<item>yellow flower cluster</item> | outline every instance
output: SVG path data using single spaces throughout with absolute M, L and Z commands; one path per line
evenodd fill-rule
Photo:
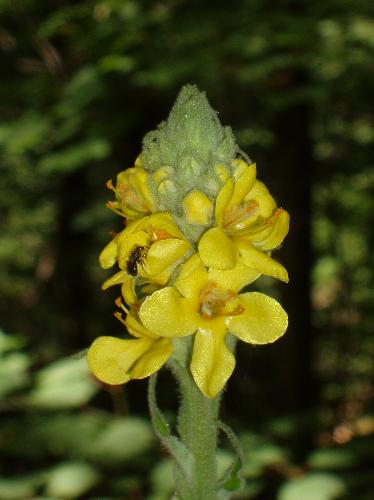
M 153 171 L 145 170 L 140 157 L 133 167 L 119 174 L 115 185 L 110 181 L 107 186 L 115 192 L 115 201 L 107 203 L 109 207 L 126 219 L 126 227 L 109 242 L 100 255 L 101 266 L 106 269 L 118 264 L 118 271 L 103 284 L 104 289 L 114 285 L 121 285 L 121 298 L 115 302 L 120 309 L 115 315 L 124 323 L 131 338 L 123 339 L 107 336 L 95 339 L 88 352 L 88 363 L 95 377 L 108 384 L 122 384 L 132 379 L 143 379 L 158 370 L 173 353 L 173 338 L 194 336 L 190 369 L 196 384 L 207 397 L 213 397 L 221 391 L 234 369 L 235 357 L 227 342 L 228 333 L 250 344 L 266 344 L 274 341 L 284 334 L 288 322 L 287 315 L 278 302 L 264 294 L 256 292 L 240 293 L 242 289 L 263 274 L 288 282 L 287 270 L 270 256 L 270 252 L 281 244 L 288 231 L 290 217 L 286 211 L 278 207 L 264 184 L 256 179 L 256 166 L 241 159 L 233 159 L 230 165 L 218 164 L 214 167 L 214 182 L 219 185 L 213 198 L 209 189 L 191 188 L 176 205 L 175 213 L 166 206 L 164 200 L 174 196 L 175 188 L 171 168 L 163 166 Z

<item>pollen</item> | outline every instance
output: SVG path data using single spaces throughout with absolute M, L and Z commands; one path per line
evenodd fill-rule
M 167 239 L 171 237 L 171 235 L 167 230 L 163 229 L 156 229 L 152 226 L 150 226 L 148 231 L 152 236 L 154 241 L 157 241 Z
M 156 233 L 156 239 L 159 240 L 166 239 L 170 237 L 170 233 L 165 230 L 157 230 Z

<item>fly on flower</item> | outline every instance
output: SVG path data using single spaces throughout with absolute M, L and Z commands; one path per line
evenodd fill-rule
M 138 274 L 138 265 L 143 266 L 145 265 L 145 259 L 147 252 L 147 247 L 143 246 L 137 246 L 128 257 L 126 267 L 128 275 L 135 276 Z

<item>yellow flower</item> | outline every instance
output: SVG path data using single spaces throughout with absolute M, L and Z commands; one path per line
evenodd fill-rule
M 136 276 L 140 282 L 149 282 L 161 285 L 166 284 L 177 265 L 181 263 L 190 250 L 191 246 L 174 222 L 172 216 L 168 213 L 156 213 L 142 218 L 131 223 L 114 238 L 103 250 L 99 258 L 101 266 L 106 269 L 112 267 L 117 261 L 121 271 L 106 281 L 103 286 L 103 290 L 115 284 L 126 284 L 126 289 Z
M 161 368 L 172 353 L 172 346 L 171 341 L 167 338 L 160 338 L 147 331 L 140 323 L 131 312 L 127 316 L 124 322 L 118 312 L 116 315 L 126 326 L 128 331 L 135 338 L 129 339 L 124 339 L 108 336 L 103 336 L 96 339 L 90 347 L 87 354 L 88 365 L 91 371 L 96 378 L 105 383 L 112 385 L 117 385 L 125 383 L 132 379 L 142 379 L 147 377 Z
M 130 220 L 132 220 L 147 215 L 156 211 L 156 203 L 149 186 L 150 174 L 142 168 L 139 158 L 136 162 L 136 166 L 119 173 L 117 176 L 116 186 L 115 187 L 110 179 L 107 184 L 108 188 L 114 191 L 116 197 L 116 201 L 107 203 L 107 206 L 120 215 Z
M 264 184 L 256 179 L 256 168 L 254 164 L 250 166 L 242 160 L 234 160 L 233 163 L 235 168 L 234 175 L 226 181 L 217 196 L 215 206 L 215 218 L 216 226 L 206 231 L 200 239 L 198 247 L 200 256 L 205 265 L 217 269 L 225 270 L 232 269 L 235 265 L 239 256 L 247 266 L 257 270 L 261 274 L 269 275 L 288 282 L 287 270 L 269 256 L 268 252 L 281 244 L 289 229 L 289 214 L 284 210 L 278 207 Z
M 254 344 L 264 344 L 273 342 L 283 335 L 288 325 L 287 314 L 277 301 L 261 293 L 254 292 L 238 294 L 239 290 L 245 285 L 256 279 L 258 273 L 239 260 L 232 270 L 206 269 L 198 255 L 194 254 L 183 266 L 181 273 L 173 287 L 166 287 L 150 295 L 140 307 L 139 317 L 146 329 L 156 335 L 167 337 L 181 337 L 196 333 L 192 358 L 190 368 L 196 384 L 207 397 L 214 397 L 224 386 L 235 366 L 235 357 L 226 344 L 227 331 L 243 341 Z

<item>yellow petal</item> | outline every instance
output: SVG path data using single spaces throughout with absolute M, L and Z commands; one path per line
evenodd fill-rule
M 144 201 L 149 211 L 155 210 L 156 206 L 153 196 L 151 192 L 148 184 L 148 180 L 149 176 L 147 172 L 142 169 L 138 169 L 130 178 L 130 183 L 135 190 L 138 194 Z
M 140 338 L 145 337 L 158 338 L 160 338 L 154 335 L 148 330 L 134 317 L 132 312 L 129 312 L 126 316 L 125 322 L 128 332 L 135 337 Z
M 147 256 L 147 272 L 150 276 L 160 273 L 174 264 L 176 266 L 180 260 L 186 255 L 190 248 L 190 244 L 186 240 L 182 240 L 173 238 L 167 238 L 167 239 L 156 241 L 149 250 Z
M 235 185 L 235 181 L 232 176 L 221 188 L 217 195 L 215 207 L 215 218 L 217 226 L 222 226 L 223 215 L 225 210 L 231 199 L 233 194 Z
M 172 346 L 171 341 L 167 338 L 160 338 L 154 342 L 152 346 L 137 362 L 131 370 L 131 374 L 132 378 L 138 379 L 142 379 L 146 377 L 159 370 L 165 363 L 170 356 L 172 352 Z
M 223 322 L 221 329 L 209 330 L 199 329 L 195 336 L 193 352 L 190 369 L 194 379 L 197 385 L 204 395 L 209 398 L 213 398 L 222 390 L 233 371 L 235 366 L 235 357 L 225 344 L 226 328 Z
M 258 235 L 254 243 L 257 247 L 264 251 L 273 249 L 277 247 L 281 244 L 285 237 L 288 233 L 289 229 L 289 224 L 290 218 L 288 212 L 282 209 L 278 209 L 275 213 L 272 219 L 274 226 L 272 231 L 267 237 L 260 241 L 259 240 Z
M 276 208 L 276 203 L 274 199 L 269 192 L 265 184 L 258 180 L 256 180 L 245 198 L 247 200 L 256 200 L 258 203 L 258 209 L 256 212 L 256 216 L 261 216 L 264 218 L 269 218 L 273 213 Z
M 92 372 L 99 380 L 112 385 L 123 384 L 131 379 L 131 370 L 135 364 L 152 346 L 154 340 L 149 338 L 133 339 L 126 340 L 113 337 L 98 337 L 90 347 L 87 354 L 87 359 L 89 367 Z
M 172 273 L 173 269 L 170 268 L 160 272 L 156 274 L 151 275 L 148 273 L 146 268 L 140 267 L 142 268 L 138 268 L 138 275 L 148 281 L 161 286 L 165 286 L 169 280 Z
M 105 290 L 112 286 L 119 284 L 121 284 L 128 278 L 128 274 L 124 271 L 120 271 L 105 281 L 102 286 L 102 290 Z
M 208 274 L 204 265 L 203 265 L 198 253 L 195 253 L 190 257 L 182 267 L 182 269 L 174 285 L 184 297 L 192 298 L 196 299 L 200 295 L 200 290 L 204 288 L 208 280 Z
M 255 165 L 251 165 L 253 166 L 248 166 L 240 176 L 240 177 L 236 179 L 235 184 L 234 192 L 229 204 L 228 208 L 233 205 L 240 205 L 245 197 L 251 189 L 255 181 L 256 177 L 256 170 Z
M 110 241 L 102 251 L 100 254 L 99 259 L 100 264 L 102 268 L 107 269 L 111 267 L 116 263 L 118 255 L 118 246 L 117 242 L 118 240 L 117 236 L 112 240 Z
M 126 185 L 126 187 L 129 183 L 128 179 L 131 174 L 136 171 L 136 168 L 132 167 L 118 173 L 116 179 L 116 184 L 117 188 L 119 185 Z
M 120 211 L 128 218 L 137 218 L 152 211 L 156 207 L 151 193 L 148 186 L 148 173 L 141 168 L 136 167 L 134 168 L 129 168 L 117 175 L 116 187 L 114 189 L 118 203 L 120 204 Z
M 242 340 L 249 343 L 256 344 L 265 344 L 274 342 L 284 334 L 288 325 L 288 318 L 287 314 L 279 303 L 272 298 L 264 294 L 256 292 L 251 292 L 240 295 L 240 301 L 244 308 L 244 312 L 237 316 L 230 317 L 228 323 L 228 328 L 230 332 Z
M 237 158 L 233 160 L 232 159 L 231 164 L 234 169 L 234 176 L 237 180 L 248 167 L 249 166 L 247 162 L 240 158 Z M 253 164 L 254 166 L 256 165 L 254 164 Z
M 147 230 L 149 234 L 153 235 L 155 239 L 162 239 L 169 236 L 180 239 L 185 239 L 185 237 L 176 224 L 173 219 L 170 213 L 158 213 L 150 216 L 144 222 L 141 227 Z
M 232 290 L 237 292 L 245 286 L 251 283 L 259 277 L 260 273 L 252 268 L 250 268 L 244 264 L 241 258 L 238 258 L 237 262 L 234 268 L 230 270 L 223 271 L 210 268 L 208 272 L 208 277 L 209 281 L 217 282 L 215 283 L 225 289 Z
M 200 258 L 206 266 L 223 270 L 232 269 L 236 263 L 236 256 L 237 254 L 235 246 L 230 239 L 221 228 L 215 227 L 204 233 L 199 242 L 198 247 Z
M 147 227 L 147 223 L 150 217 L 151 216 L 147 215 L 130 222 L 130 223 L 127 224 L 125 229 L 126 233 L 124 234 L 132 234 L 138 231 L 145 230 L 143 229 Z
M 197 314 L 191 305 L 191 301 L 187 299 L 182 298 L 177 290 L 173 287 L 166 287 L 150 295 L 142 304 L 139 311 L 139 316 L 144 326 L 154 334 L 163 337 L 178 337 L 192 334 L 196 329 Z
M 180 273 L 178 279 L 182 280 L 188 277 L 200 267 L 205 270 L 205 268 L 203 265 L 198 253 L 196 251 L 183 265 Z
M 288 282 L 288 274 L 286 269 L 279 263 L 274 260 L 268 255 L 257 249 L 253 246 L 251 242 L 243 238 L 236 238 L 235 242 L 243 261 L 246 265 L 262 274 L 276 278 L 286 282 Z
M 206 194 L 199 190 L 193 190 L 185 196 L 182 202 L 182 206 L 183 208 L 186 221 L 190 224 L 198 224 L 203 225 L 208 223 L 211 217 L 213 210 L 213 204 L 211 200 L 206 196 Z
M 138 303 L 138 299 L 137 296 L 135 292 L 135 282 L 133 278 L 130 276 L 128 274 L 126 279 L 123 283 L 121 288 L 121 292 L 125 302 L 130 306 L 134 305 Z

